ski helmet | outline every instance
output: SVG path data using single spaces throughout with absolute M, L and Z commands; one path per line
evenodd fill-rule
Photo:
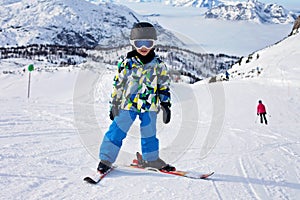
M 157 36 L 156 31 L 153 25 L 147 22 L 140 22 L 138 23 L 134 23 L 134 24 L 131 30 L 130 36 L 130 40 L 143 39 L 150 39 L 157 40 Z

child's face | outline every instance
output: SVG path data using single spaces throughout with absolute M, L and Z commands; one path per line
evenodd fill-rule
M 130 40 L 130 43 L 135 47 L 137 51 L 140 55 L 145 56 L 150 52 L 154 45 L 155 44 L 155 40 L 151 39 L 138 39 L 134 40 Z
M 143 47 L 139 49 L 137 48 L 136 47 L 137 52 L 143 56 L 145 56 L 152 50 L 145 47 Z

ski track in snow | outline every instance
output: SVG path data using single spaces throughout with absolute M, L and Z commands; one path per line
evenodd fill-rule
M 248 192 L 252 197 L 254 199 L 260 199 L 254 188 L 252 184 L 249 180 L 248 173 L 245 166 L 244 162 L 242 158 L 240 158 L 239 161 L 239 166 L 241 170 L 243 175 L 246 178 L 247 182 L 247 186 L 245 183 L 245 187 Z
M 245 149 L 244 154 L 238 158 L 239 162 L 236 164 L 241 174 L 247 180 L 244 184 L 245 189 L 250 196 L 251 199 L 264 199 L 268 198 L 275 199 L 290 199 L 286 188 L 292 188 L 296 189 L 300 185 L 290 183 L 285 181 L 288 176 L 286 170 L 279 167 L 286 162 L 290 164 L 296 168 L 290 168 L 290 174 L 297 174 L 299 162 L 299 156 L 289 148 L 284 146 L 289 146 L 295 144 L 299 144 L 299 142 L 290 140 L 285 136 L 268 130 L 269 134 L 258 133 L 258 132 L 251 130 L 235 130 L 235 139 L 241 138 Z M 259 139 L 261 138 L 265 138 L 273 141 L 267 145 L 258 143 L 254 145 L 256 146 L 255 150 L 250 149 L 251 144 L 248 144 L 251 139 L 248 140 L 244 138 L 245 134 L 240 137 L 238 135 L 244 132 L 256 138 L 251 141 L 260 141 L 263 143 L 267 141 Z M 271 163 L 266 163 L 265 160 L 274 158 L 274 156 L 264 156 L 264 154 L 275 153 L 277 152 L 276 161 L 272 161 Z M 262 184 L 263 188 L 258 187 L 258 185 Z
M 58 188 L 68 187 L 69 183 L 61 168 L 64 168 L 66 172 L 73 164 L 68 161 L 74 160 L 73 153 L 83 148 L 79 144 L 75 145 L 71 142 L 76 134 L 73 127 L 72 106 L 61 104 L 53 104 L 25 101 L 17 98 L 15 105 L 0 109 L 2 114 L 0 119 L 1 133 L 1 152 L 0 156 L 1 166 L 0 170 L 1 182 L 1 190 L 7 195 L 7 199 L 36 199 L 51 198 L 55 197 L 56 192 L 57 198 L 61 198 L 59 192 Z M 1 100 L 5 105 L 9 105 L 9 100 Z M 12 185 L 18 185 L 18 187 L 12 190 Z M 15 192 L 7 192 L 11 190 Z M 55 187 L 52 185 L 58 185 Z

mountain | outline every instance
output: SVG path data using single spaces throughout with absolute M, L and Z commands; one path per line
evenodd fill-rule
M 222 0 L 128 0 L 128 2 L 133 2 L 131 1 L 143 3 L 144 2 L 160 2 L 168 5 L 177 6 L 183 6 L 200 7 L 211 8 L 218 5 L 218 4 L 222 2 Z M 100 3 L 107 2 L 120 2 L 120 0 L 85 0 L 87 1 L 98 4 Z
M 0 31 L 0 46 L 24 46 L 32 44 L 52 44 L 74 46 L 87 47 L 92 48 L 98 45 L 102 47 L 115 47 L 129 44 L 128 38 L 131 27 L 137 20 L 146 21 L 147 19 L 140 16 L 125 6 L 107 3 L 96 5 L 83 0 L 8 0 L 0 3 L 0 22 L 1 26 Z M 158 24 L 154 22 L 159 34 L 158 38 L 164 43 L 171 44 L 183 44 L 170 33 L 165 30 Z
M 1 25 L 0 46 L 0 59 L 24 59 L 35 60 L 36 64 L 41 66 L 39 70 L 49 70 L 49 67 L 45 68 L 44 65 L 55 67 L 60 66 L 64 67 L 67 65 L 77 65 L 91 59 L 110 65 L 114 65 L 121 55 L 125 55 L 128 50 L 132 48 L 129 42 L 129 33 L 133 23 L 138 19 L 142 21 L 147 19 L 135 13 L 123 5 L 119 5 L 108 3 L 101 3 L 97 5 L 91 3 L 83 0 L 38 0 L 34 1 L 28 0 L 12 0 L 1 3 L 1 16 L 0 21 Z M 184 74 L 192 78 L 192 82 L 214 75 L 230 67 L 238 58 L 221 54 L 198 54 L 184 49 L 184 44 L 172 34 L 164 29 L 159 24 L 154 23 L 157 29 L 159 42 L 157 51 L 174 70 L 178 73 Z M 18 73 L 13 70 L 10 72 L 5 71 L 4 73 Z M 95 48 L 95 52 L 91 50 Z
M 200 7 L 205 7 L 209 9 L 210 9 L 216 6 L 221 3 L 220 1 L 216 0 L 203 0 L 200 5 Z
M 273 3 L 268 4 L 262 3 L 257 0 L 247 0 L 242 1 L 226 0 L 157 0 L 139 0 L 135 1 L 140 3 L 147 2 L 160 2 L 169 5 L 175 6 L 196 7 L 206 8 L 209 10 L 203 15 L 207 18 L 221 19 L 228 20 L 240 21 L 241 20 L 254 22 L 258 23 L 279 24 L 286 24 L 293 23 L 297 16 L 295 13 L 284 8 L 283 6 Z M 86 0 L 95 3 L 107 2 L 107 0 Z M 109 0 L 115 2 L 122 2 L 119 0 Z M 131 0 L 127 1 L 131 3 Z
M 170 4 L 174 6 L 185 6 L 198 7 L 202 7 L 210 9 L 213 7 L 214 7 L 221 3 L 221 1 L 217 0 L 174 0 L 176 1 L 169 0 L 171 1 L 166 1 L 167 4 Z
M 243 20 L 250 21 L 258 23 L 267 23 L 284 24 L 293 23 L 296 18 L 296 14 L 285 9 L 281 6 L 276 4 L 265 4 L 260 2 L 256 0 L 249 0 L 246 2 L 233 2 L 229 1 L 214 7 L 205 13 L 205 17 L 208 18 L 221 19 L 238 21 Z

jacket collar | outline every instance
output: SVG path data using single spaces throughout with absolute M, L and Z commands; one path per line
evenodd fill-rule
M 134 50 L 130 52 L 128 52 L 127 57 L 127 58 L 131 58 L 134 57 L 139 59 L 142 63 L 142 64 L 146 64 L 151 62 L 154 58 L 156 55 L 154 51 L 154 49 L 150 49 L 152 50 L 145 56 L 143 56 L 140 54 L 135 50 Z

